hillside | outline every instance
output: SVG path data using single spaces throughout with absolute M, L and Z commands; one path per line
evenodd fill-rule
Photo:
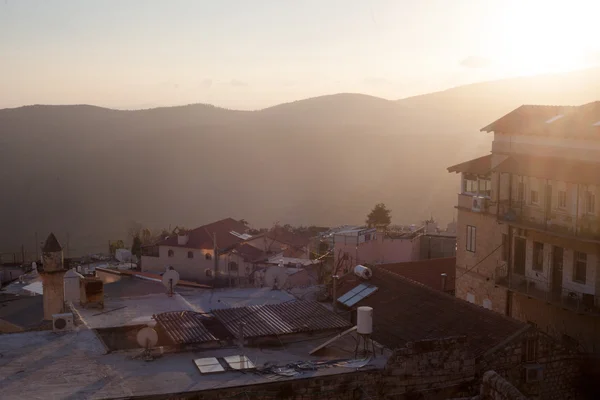
M 34 251 L 35 231 L 42 237 L 53 229 L 64 242 L 69 232 L 72 254 L 104 250 L 108 240 L 122 238 L 133 220 L 155 228 L 178 225 L 193 226 L 226 216 L 246 219 L 256 226 L 269 226 L 274 222 L 328 225 L 361 222 L 374 203 L 384 201 L 393 211 L 394 223 L 413 223 L 432 214 L 445 223 L 452 219 L 458 177 L 446 173 L 447 165 L 488 152 L 491 136 L 479 132 L 479 128 L 523 103 L 556 104 L 579 104 L 594 100 L 600 92 L 600 69 L 567 74 L 483 83 L 396 101 L 355 94 L 340 94 L 297 101 L 254 112 L 227 110 L 205 104 L 134 111 L 119 111 L 84 105 L 70 106 L 33 106 L 0 110 L 0 156 L 5 167 L 0 172 L 2 195 L 0 251 L 12 251 L 23 243 L 28 251 Z

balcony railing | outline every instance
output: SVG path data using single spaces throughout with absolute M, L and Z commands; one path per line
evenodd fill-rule
M 563 308 L 582 313 L 600 316 L 600 297 L 560 286 L 553 287 L 550 282 L 537 278 L 533 278 L 513 272 L 510 275 L 506 265 L 496 268 L 495 275 L 495 283 L 511 290 L 555 305 Z
M 499 219 L 508 222 L 513 222 L 528 228 L 586 240 L 600 241 L 600 219 L 593 215 L 581 215 L 577 217 L 568 213 L 553 211 L 548 211 L 541 208 L 523 205 L 515 202 L 509 205 L 508 201 L 500 201 Z

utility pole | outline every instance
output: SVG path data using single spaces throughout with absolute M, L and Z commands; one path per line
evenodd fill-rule
M 214 246 L 213 251 L 214 255 L 213 258 L 214 262 L 213 281 L 213 287 L 215 286 L 217 277 L 219 262 L 219 256 L 217 242 L 217 237 L 216 233 L 213 233 L 213 244 Z
M 35 235 L 35 246 L 36 261 L 35 259 L 36 263 L 39 259 L 39 251 L 38 253 L 39 247 L 38 234 L 36 230 Z

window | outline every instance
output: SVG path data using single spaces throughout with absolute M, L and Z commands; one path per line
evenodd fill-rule
M 507 261 L 508 259 L 508 250 L 509 252 L 508 243 L 508 238 L 507 234 L 502 234 L 502 244 L 501 261 Z
M 561 209 L 566 209 L 567 205 L 567 195 L 566 191 L 564 191 L 560 190 L 559 192 L 558 190 L 558 208 Z
M 212 255 L 210 253 L 206 253 L 205 255 L 205 259 L 207 260 L 211 260 L 212 259 Z
M 491 197 L 492 185 L 491 180 L 489 179 L 480 179 L 479 182 L 479 194 L 483 196 Z
M 538 346 L 538 342 L 537 338 L 528 338 L 523 341 L 523 362 L 529 363 L 537 361 Z
M 213 272 L 212 269 L 206 269 L 205 272 L 206 277 L 212 278 L 211 277 L 213 276 Z
M 586 284 L 587 257 L 586 253 L 575 251 L 574 269 L 574 273 L 573 280 L 576 282 Z
M 539 192 L 536 190 L 531 190 L 530 195 L 530 203 L 536 205 L 534 204 L 539 204 Z
M 229 271 L 236 272 L 238 271 L 238 264 L 236 262 L 232 261 L 229 264 Z
M 519 182 L 518 185 L 517 195 L 517 199 L 519 202 L 523 202 L 524 200 L 524 184 L 523 182 Z
M 483 307 L 489 310 L 493 309 L 492 308 L 492 303 L 490 299 L 484 299 L 482 303 Z
M 467 225 L 466 246 L 466 250 L 470 252 L 475 252 L 476 250 L 476 227 L 468 225 Z
M 595 212 L 595 195 L 593 192 L 587 191 L 585 194 L 585 212 L 589 214 L 594 214 Z
M 194 257 L 194 255 L 192 251 L 188 251 L 187 256 L 189 259 L 193 259 Z
M 168 257 L 173 257 L 174 255 L 174 251 L 171 249 L 172 250 L 168 250 Z
M 543 250 L 544 246 L 543 243 L 539 242 L 534 242 L 533 245 L 533 255 L 532 266 L 533 270 L 538 271 L 542 271 L 543 269 Z
M 465 193 L 469 193 L 473 194 L 477 193 L 478 187 L 478 180 L 477 176 L 473 175 L 466 174 L 464 175 L 463 186 L 463 192 Z

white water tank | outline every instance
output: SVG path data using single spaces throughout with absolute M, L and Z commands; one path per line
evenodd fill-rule
M 357 333 L 362 334 L 371 334 L 373 330 L 373 308 L 366 306 L 362 306 L 357 308 Z
M 84 277 L 73 269 L 70 269 L 64 276 L 64 297 L 65 301 L 75 303 L 73 304 L 78 304 L 80 300 L 80 280 Z
M 368 279 L 372 276 L 372 272 L 369 268 L 362 265 L 357 265 L 354 269 L 354 273 L 358 276 L 364 279 Z
M 185 234 L 181 234 L 177 236 L 178 245 L 183 246 L 187 244 L 189 239 L 189 235 Z

